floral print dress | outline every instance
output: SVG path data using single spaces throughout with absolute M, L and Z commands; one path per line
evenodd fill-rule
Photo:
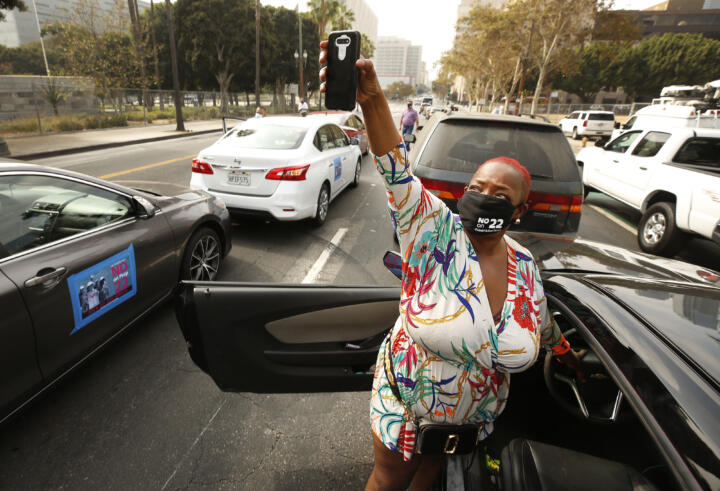
M 385 181 L 391 214 L 398 234 L 403 261 L 402 288 L 398 320 L 378 354 L 371 398 L 371 420 L 373 431 L 388 449 L 402 452 L 407 462 L 415 450 L 416 420 L 421 423 L 479 424 L 481 439 L 492 433 L 494 421 L 503 410 L 509 393 L 510 373 L 524 371 L 536 361 L 540 345 L 561 355 L 571 349 L 549 314 L 538 268 L 529 252 L 510 237 L 505 236 L 508 254 L 507 296 L 498 319 L 494 320 L 489 304 L 478 259 L 457 215 L 453 214 L 441 200 L 426 190 L 411 172 L 407 161 L 405 147 L 401 144 L 385 156 L 375 157 L 376 166 Z M 391 357 L 394 376 L 403 400 L 414 414 L 409 415 L 393 394 L 385 373 L 386 357 Z

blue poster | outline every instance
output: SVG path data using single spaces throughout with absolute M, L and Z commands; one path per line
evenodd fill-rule
M 342 160 L 339 156 L 333 160 L 335 173 L 334 176 L 334 180 L 337 181 L 341 178 L 342 174 Z
M 70 334 L 75 332 L 135 295 L 137 290 L 136 277 L 136 265 L 132 243 L 128 248 L 109 258 L 67 278 L 74 316 L 74 328 Z

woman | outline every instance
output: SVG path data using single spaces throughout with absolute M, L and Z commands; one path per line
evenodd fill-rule
M 505 233 L 511 221 L 519 220 L 526 211 L 530 184 L 529 172 L 514 160 L 505 157 L 493 159 L 479 166 L 458 205 L 460 216 L 454 215 L 442 201 L 427 191 L 410 171 L 401 137 L 396 129 L 371 61 L 358 60 L 358 100 L 363 112 L 369 140 L 377 168 L 384 180 L 403 255 L 403 268 L 400 316 L 378 356 L 372 392 L 371 413 L 375 466 L 365 489 L 429 489 L 442 467 L 442 457 L 415 454 L 416 423 L 478 424 L 481 438 L 491 433 L 494 421 L 504 408 L 509 389 L 509 374 L 527 369 L 535 362 L 541 344 L 553 350 L 558 359 L 577 370 L 578 360 L 549 314 L 537 267 L 530 253 Z M 327 42 L 321 42 L 320 63 L 325 62 Z M 399 389 L 402 403 L 393 394 L 392 383 Z M 325 68 L 319 75 L 325 79 Z

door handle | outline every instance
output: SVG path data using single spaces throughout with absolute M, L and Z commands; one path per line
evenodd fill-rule
M 619 163 L 619 160 L 612 160 L 612 162 L 617 163 Z
M 60 277 L 66 273 L 67 269 L 66 267 L 62 267 L 55 269 L 49 268 L 45 268 L 39 271 L 36 276 L 25 281 L 24 285 L 27 289 L 35 286 L 41 285 L 49 281 Z
M 640 165 L 639 169 L 645 171 L 647 170 L 647 167 L 641 166 Z

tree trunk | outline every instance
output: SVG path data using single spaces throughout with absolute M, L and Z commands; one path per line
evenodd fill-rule
M 256 32 L 255 55 L 255 98 L 256 106 L 260 107 L 260 15 L 261 9 L 260 0 L 256 0 L 256 19 Z
M 169 0 L 165 0 L 168 20 L 168 25 L 170 48 L 171 59 L 173 79 L 174 99 L 176 118 L 176 131 L 185 131 L 182 110 L 182 102 L 179 87 L 180 86 L 177 59 L 174 28 L 174 19 L 172 13 L 172 8 Z
M 536 114 L 537 105 L 542 89 L 544 81 L 546 70 L 546 64 L 543 64 L 540 68 L 538 76 L 538 79 L 535 90 L 531 107 L 531 114 Z
M 153 53 L 154 58 L 155 78 L 157 89 L 161 89 L 159 66 L 157 46 L 154 19 L 154 5 L 153 0 L 151 0 L 150 18 L 151 28 L 151 34 Z M 159 102 L 161 111 L 164 111 L 164 101 L 161 93 L 160 92 Z
M 232 79 L 235 74 L 229 73 L 227 63 L 225 69 L 215 75 L 220 89 L 220 111 L 222 115 L 227 115 L 229 110 L 228 97 L 229 97 L 228 90 Z
M 504 110 L 504 114 L 508 114 L 508 110 L 511 97 L 515 90 L 518 79 L 521 59 L 518 57 L 515 68 L 510 88 L 506 96 L 506 98 Z

